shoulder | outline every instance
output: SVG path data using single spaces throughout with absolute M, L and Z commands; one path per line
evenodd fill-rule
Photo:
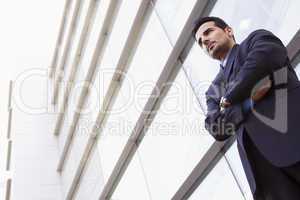
M 251 38 L 256 36 L 260 36 L 267 35 L 274 36 L 274 34 L 270 31 L 263 29 L 260 29 L 256 30 L 250 33 L 247 38 Z
M 267 30 L 263 29 L 260 29 L 256 30 L 250 33 L 242 43 L 249 42 L 247 41 L 252 41 L 259 38 L 268 36 L 272 37 L 276 37 L 273 33 Z
M 256 42 L 263 41 L 271 41 L 281 45 L 284 46 L 279 38 L 276 36 L 270 31 L 263 29 L 259 29 L 250 33 L 247 37 L 241 44 L 247 45 L 245 46 L 251 45 Z

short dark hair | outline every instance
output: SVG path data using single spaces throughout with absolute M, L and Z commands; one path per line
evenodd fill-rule
M 193 36 L 195 36 L 195 35 L 197 31 L 201 25 L 207 22 L 213 21 L 217 27 L 218 27 L 224 30 L 227 27 L 229 27 L 227 23 L 222 19 L 218 17 L 211 16 L 209 17 L 201 17 L 194 22 Z

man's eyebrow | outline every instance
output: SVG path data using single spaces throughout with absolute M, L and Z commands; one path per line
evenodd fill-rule
M 210 27 L 206 29 L 203 33 L 203 35 L 206 35 L 214 28 Z
M 214 29 L 211 27 L 210 27 L 208 28 L 204 31 L 202 35 L 206 35 L 212 30 Z M 201 37 L 199 37 L 198 42 L 198 43 L 202 48 L 202 41 Z

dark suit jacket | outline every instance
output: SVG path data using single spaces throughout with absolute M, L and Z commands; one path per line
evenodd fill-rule
M 237 139 L 239 151 L 245 172 L 251 187 L 252 192 L 255 191 L 255 182 L 244 147 L 243 135 L 246 130 L 255 145 L 262 155 L 275 166 L 279 167 L 288 166 L 300 161 L 300 121 L 297 120 L 300 115 L 300 84 L 295 72 L 290 65 L 286 48 L 279 39 L 270 32 L 265 30 L 258 30 L 253 32 L 239 45 L 235 45 L 230 54 L 225 68 L 220 70 L 206 93 L 208 112 L 205 122 L 206 128 L 217 140 L 225 140 L 233 133 L 230 125 L 235 124 L 234 133 L 237 134 Z M 272 88 L 262 100 L 256 103 L 253 109 L 247 112 L 242 108 L 242 104 L 249 98 L 254 87 L 259 81 L 268 76 L 272 81 Z M 232 105 L 223 112 L 219 111 L 219 101 L 223 95 Z

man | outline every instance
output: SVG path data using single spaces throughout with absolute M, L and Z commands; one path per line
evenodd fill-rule
M 300 124 L 298 118 L 300 114 L 300 84 L 296 75 L 290 64 L 286 48 L 279 39 L 270 32 L 265 30 L 257 30 L 253 32 L 240 44 L 236 44 L 232 28 L 227 25 L 222 19 L 215 17 L 204 17 L 195 22 L 194 34 L 197 42 L 201 47 L 211 58 L 219 60 L 221 64 L 220 70 L 213 81 L 206 93 L 208 113 L 205 122 L 206 128 L 213 137 L 219 141 L 225 140 L 231 136 L 233 132 L 237 135 L 238 150 L 254 199 L 273 200 L 300 200 Z

